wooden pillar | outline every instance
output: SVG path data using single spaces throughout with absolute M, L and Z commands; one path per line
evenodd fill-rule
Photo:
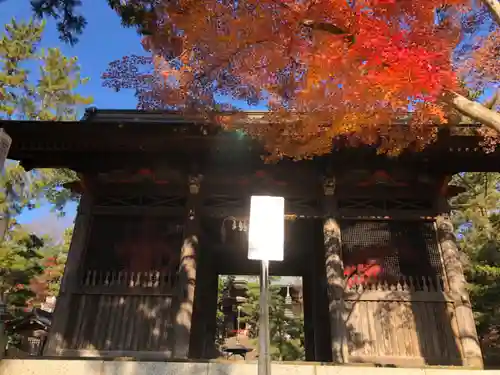
M 214 260 L 208 248 L 205 247 L 196 254 L 196 285 L 190 341 L 189 358 L 194 359 L 208 359 L 207 349 L 209 341 L 214 341 L 215 337 L 217 298 L 217 292 L 218 280 L 213 265 Z M 213 338 L 212 334 L 211 329 L 213 329 Z
M 199 229 L 200 225 L 199 208 L 201 175 L 189 177 L 189 186 L 188 197 L 186 207 L 187 215 L 184 226 L 184 230 L 183 243 L 181 248 L 177 294 L 178 301 L 174 321 L 174 351 L 173 349 L 174 358 L 180 359 L 187 358 L 189 354 L 190 338 L 195 294 L 196 278 L 196 254 L 199 243 Z
M 454 299 L 454 303 L 458 330 L 458 337 L 462 347 L 463 365 L 471 367 L 483 367 L 482 355 L 479 343 L 469 296 L 467 290 L 467 285 L 459 255 L 459 251 L 454 233 L 453 225 L 449 216 L 450 207 L 445 197 L 441 196 L 438 202 L 438 207 L 441 214 L 436 221 L 437 233 L 440 249 L 442 253 L 443 263 L 451 295 Z
M 49 334 L 48 341 L 45 347 L 44 355 L 51 356 L 56 356 L 63 355 L 63 350 L 67 348 L 65 335 L 69 324 L 71 324 L 71 316 L 69 316 L 71 300 L 72 294 L 78 289 L 82 275 L 82 270 L 81 266 L 84 262 L 84 257 L 90 231 L 92 202 L 90 194 L 86 192 L 81 197 L 77 212 L 73 233 L 59 293 L 57 297 L 53 318 L 53 322 Z
M 479 368 L 483 367 L 482 355 L 470 301 L 468 293 L 466 288 L 467 284 L 464 275 L 459 255 L 459 251 L 454 233 L 453 225 L 448 214 L 448 205 L 445 198 L 441 199 L 440 206 L 442 214 L 437 218 L 437 235 L 442 255 L 446 275 L 449 286 L 451 296 L 453 297 L 458 329 L 458 337 L 462 347 L 461 349 L 464 366 Z
M 335 188 L 335 178 L 327 178 L 324 183 L 324 209 L 325 217 L 323 225 L 323 232 L 325 255 L 325 263 L 329 305 L 331 338 L 332 342 L 332 358 L 335 363 L 348 363 L 348 349 L 344 296 L 344 284 L 343 265 L 341 255 L 341 234 L 339 225 L 335 217 L 336 211 L 336 203 L 334 198 Z
M 205 307 L 205 314 L 206 324 L 203 337 L 204 343 L 202 358 L 207 359 L 217 358 L 218 354 L 215 343 L 217 328 L 218 291 L 218 274 L 212 266 L 207 276 L 207 303 Z
M 314 338 L 315 343 L 314 350 L 315 360 L 323 362 L 333 362 L 332 349 L 332 328 L 330 320 L 330 302 L 325 262 L 325 251 L 323 237 L 323 229 L 322 222 L 315 221 L 314 226 L 314 238 L 316 239 L 313 244 L 314 248 L 314 255 L 311 260 L 313 264 L 313 281 L 314 295 L 313 293 L 314 303 L 313 310 L 315 327 Z
M 302 278 L 303 286 L 303 298 L 304 320 L 305 351 L 305 357 L 306 361 L 316 361 L 315 352 L 315 334 L 314 303 L 313 295 L 314 291 L 313 276 L 313 270 L 311 262 L 303 261 L 309 265 Z

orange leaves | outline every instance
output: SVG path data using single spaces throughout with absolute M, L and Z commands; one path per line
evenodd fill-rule
M 498 29 L 487 36 L 480 47 L 473 53 L 469 62 L 470 73 L 475 76 L 477 80 L 500 83 L 500 29 Z
M 191 99 L 190 108 L 206 109 L 212 98 L 221 95 L 252 101 L 266 97 L 271 110 L 268 125 L 242 125 L 247 133 L 262 139 L 273 154 L 306 157 L 327 152 L 336 136 L 348 135 L 353 142 L 380 143 L 381 151 L 396 152 L 410 145 L 418 147 L 433 139 L 435 132 L 434 122 L 446 123 L 445 109 L 439 103 L 444 91 L 457 89 L 457 79 L 452 60 L 461 32 L 461 14 L 468 5 L 468 0 L 330 0 L 240 0 L 236 2 L 213 0 L 198 1 L 184 0 L 174 2 L 163 0 L 158 16 L 158 32 L 146 41 L 146 47 L 156 54 L 155 66 L 161 77 L 161 84 L 155 83 L 154 98 L 180 106 Z M 478 52 L 478 60 L 493 61 L 495 49 L 489 48 Z M 484 62 L 484 74 L 498 75 L 497 65 Z M 407 130 L 403 131 L 397 120 L 412 111 Z M 490 44 L 494 46 L 498 33 Z

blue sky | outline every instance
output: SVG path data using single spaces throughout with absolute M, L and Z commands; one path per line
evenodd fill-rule
M 74 46 L 67 45 L 59 41 L 55 22 L 48 20 L 41 46 L 45 48 L 59 47 L 66 56 L 77 56 L 82 69 L 82 75 L 91 79 L 80 91 L 82 94 L 92 96 L 96 107 L 118 109 L 135 108 L 136 100 L 132 91 L 125 91 L 117 93 L 101 86 L 100 76 L 107 67 L 108 63 L 129 54 L 143 54 L 140 38 L 134 30 L 121 27 L 119 17 L 107 7 L 106 1 L 100 0 L 85 1 L 82 11 L 87 19 L 88 24 L 79 42 Z M 65 217 L 59 219 L 56 214 L 51 212 L 51 207 L 46 205 L 34 210 L 23 213 L 19 219 L 20 222 L 27 224 L 37 233 L 57 236 L 61 234 L 65 228 L 71 225 L 74 219 L 76 208 L 76 204 L 70 204 L 67 208 Z M 29 0 L 6 0 L 0 4 L 0 24 L 3 28 L 13 17 L 17 20 L 28 20 L 31 14 Z
M 103 0 L 84 1 L 82 12 L 87 19 L 88 24 L 79 42 L 74 46 L 67 45 L 59 40 L 54 21 L 48 20 L 41 46 L 46 48 L 51 47 L 59 47 L 66 56 L 77 56 L 82 69 L 82 75 L 90 78 L 90 82 L 80 90 L 82 94 L 93 96 L 95 106 L 99 108 L 135 108 L 136 102 L 132 92 L 117 92 L 101 87 L 100 75 L 107 67 L 108 63 L 129 54 L 143 54 L 144 52 L 140 43 L 140 38 L 134 30 L 121 27 L 119 17 L 107 6 L 107 2 Z M 31 14 L 29 0 L 6 0 L 0 6 L 0 25 L 5 25 L 14 17 L 18 20 L 28 20 Z
M 140 43 L 140 37 L 134 29 L 128 29 L 121 26 L 119 17 L 109 8 L 105 0 L 85 0 L 81 12 L 86 18 L 88 23 L 78 43 L 74 46 L 67 45 L 59 40 L 55 22 L 47 19 L 47 24 L 41 45 L 42 48 L 59 47 L 65 55 L 78 57 L 83 77 L 87 77 L 91 80 L 78 91 L 82 94 L 93 97 L 94 101 L 93 106 L 103 109 L 135 109 L 137 101 L 132 90 L 118 92 L 102 87 L 100 77 L 110 62 L 131 54 L 145 54 Z M 21 223 L 26 224 L 35 232 L 41 234 L 48 234 L 54 237 L 59 237 L 68 226 L 72 225 L 76 212 L 76 204 L 70 204 L 65 208 L 66 215 L 62 218 L 53 213 L 49 205 L 44 205 L 37 209 L 24 212 L 19 219 Z M 13 16 L 17 21 L 30 19 L 31 13 L 29 0 L 6 0 L 0 4 L 0 23 L 3 32 L 3 26 L 11 21 Z M 249 108 L 244 101 L 229 100 L 232 104 L 242 108 Z M 266 109 L 263 105 L 253 108 Z

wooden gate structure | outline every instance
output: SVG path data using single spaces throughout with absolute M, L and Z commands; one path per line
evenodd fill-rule
M 459 191 L 448 183 L 453 174 L 465 171 L 498 171 L 500 152 L 483 153 L 472 128 L 448 128 L 440 132 L 437 142 L 421 152 L 405 152 L 398 158 L 387 158 L 369 147 L 351 148 L 338 144 L 330 155 L 306 161 L 283 160 L 276 164 L 263 164 L 258 143 L 232 133 L 224 133 L 200 118 L 160 112 L 90 110 L 80 122 L 46 122 L 0 121 L 0 125 L 13 137 L 10 158 L 20 160 L 25 168 L 62 167 L 76 170 L 81 178 L 70 187 L 81 194 L 72 242 L 46 351 L 46 355 L 69 356 L 136 357 L 141 359 L 206 358 L 213 356 L 217 301 L 217 274 L 258 274 L 259 264 L 246 259 L 246 232 L 251 194 L 275 194 L 286 197 L 285 261 L 271 264 L 271 274 L 302 276 L 307 360 L 342 363 L 362 362 L 401 366 L 417 366 L 427 364 L 482 366 L 482 360 L 469 299 L 449 216 L 448 198 Z

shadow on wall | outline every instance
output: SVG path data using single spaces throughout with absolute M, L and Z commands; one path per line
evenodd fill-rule
M 93 274 L 86 278 L 79 293 L 72 294 L 68 311 L 62 313 L 68 316 L 65 332 L 50 332 L 52 339 L 50 344 L 58 343 L 57 347 L 48 353 L 72 357 L 131 357 L 143 360 L 167 359 L 174 357 L 185 357 L 188 346 L 192 308 L 187 292 L 180 287 L 179 280 L 183 280 L 183 285 L 193 285 L 195 280 L 188 280 L 186 271 L 183 269 L 175 276 L 154 271 L 148 272 L 121 272 L 101 274 Z M 52 329 L 57 329 L 59 325 L 55 324 Z M 174 335 L 180 339 L 174 341 Z M 56 320 L 58 315 L 56 306 Z
M 406 284 L 399 284 L 390 286 L 386 284 L 359 284 L 346 291 L 347 300 L 344 315 L 344 321 L 348 345 L 349 361 L 372 363 L 383 365 L 411 366 L 440 365 L 462 366 L 462 361 L 458 342 L 454 334 L 457 330 L 452 303 L 446 301 L 445 292 L 437 289 L 422 291 Z
M 64 332 L 51 332 L 61 339 L 60 353 L 68 356 L 117 357 L 133 357 L 141 360 L 183 358 L 187 353 L 179 355 L 179 347 L 189 345 L 178 338 L 189 338 L 190 327 L 185 322 L 190 322 L 193 310 L 185 290 L 179 290 L 179 280 L 184 280 L 183 285 L 194 285 L 195 279 L 189 279 L 186 269 L 182 269 L 174 276 L 160 271 L 92 273 L 86 276 L 79 291 L 73 295 L 67 313 L 69 321 Z M 347 296 L 345 308 L 332 331 L 334 335 L 343 337 L 348 350 L 338 354 L 349 357 L 349 362 L 364 362 L 382 365 L 395 365 L 394 361 L 416 360 L 428 365 L 461 365 L 460 354 L 454 335 L 454 310 L 446 300 L 444 286 L 429 279 L 417 280 L 409 278 L 392 283 L 357 283 L 354 288 L 334 286 L 330 293 L 334 296 Z M 326 267 L 342 274 L 335 262 Z M 181 315 L 185 316 L 182 321 L 177 318 Z M 332 306 L 330 311 L 335 311 L 336 306 Z M 338 334 L 343 329 L 345 334 Z
M 404 366 L 419 367 L 427 365 L 462 366 L 460 343 L 456 336 L 458 331 L 453 303 L 449 300 L 447 286 L 440 277 L 399 276 L 395 278 L 371 277 L 365 268 L 362 276 L 357 272 L 350 274 L 344 281 L 337 276 L 337 282 L 330 286 L 330 295 L 335 296 L 332 300 L 331 311 L 338 311 L 338 306 L 343 309 L 338 314 L 332 333 L 339 338 L 333 341 L 333 354 L 337 353 L 338 360 L 354 363 L 371 363 L 380 366 Z M 333 255 L 327 259 L 327 268 L 330 272 L 329 279 L 334 280 L 337 275 L 341 275 L 342 270 L 340 262 Z M 325 247 L 340 247 L 340 242 L 333 235 Z M 340 303 L 340 298 L 344 299 L 344 306 Z

